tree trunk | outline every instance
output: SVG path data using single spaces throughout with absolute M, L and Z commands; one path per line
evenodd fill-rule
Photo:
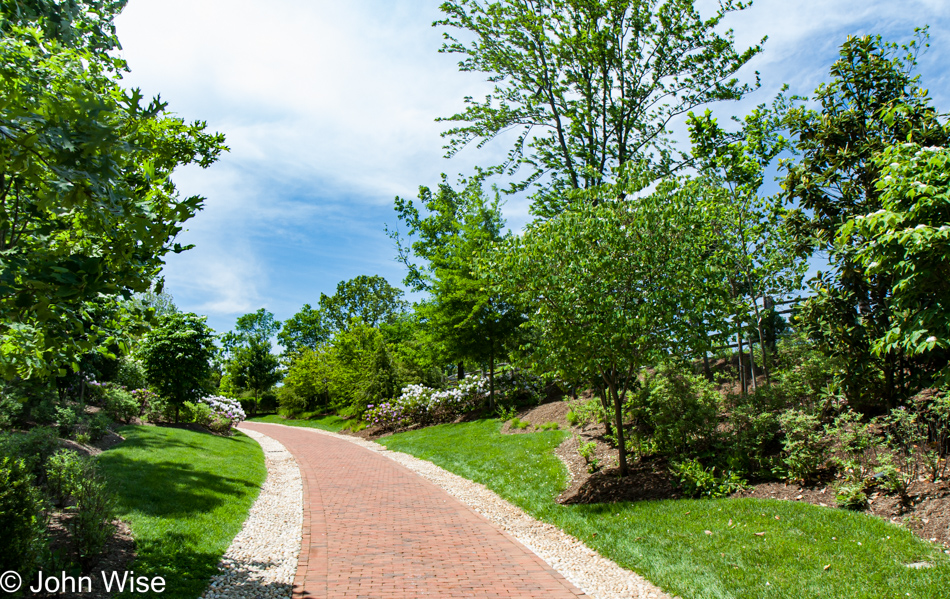
M 610 405 L 608 401 L 606 389 L 602 388 L 599 391 L 602 407 L 604 411 L 604 415 L 605 431 L 606 435 L 612 435 L 613 433 L 610 418 Z M 596 387 L 594 391 L 597 391 Z
M 616 381 L 609 382 L 610 391 L 614 404 L 614 411 L 616 435 L 619 453 L 619 468 L 621 477 L 625 477 L 628 471 L 627 466 L 625 440 L 623 427 L 622 400 L 618 392 L 616 385 Z
M 745 369 L 743 363 L 743 344 L 741 332 L 741 320 L 739 324 L 740 327 L 737 333 L 738 361 L 738 367 L 741 386 L 741 393 L 744 397 L 747 392 L 747 380 L 745 374 Z
M 464 362 L 460 361 L 459 362 L 457 366 L 457 379 L 460 381 L 464 378 L 465 374 L 463 363 Z
M 494 375 L 494 352 L 492 351 L 489 356 L 489 385 L 490 389 L 489 400 L 489 407 L 490 411 L 495 411 L 495 395 L 493 375 Z
M 704 367 L 704 373 L 707 380 L 711 382 L 713 381 L 713 377 L 711 372 L 708 355 L 708 352 L 704 351 L 703 359 Z

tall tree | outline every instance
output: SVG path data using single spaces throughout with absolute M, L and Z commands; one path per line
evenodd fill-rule
M 620 475 L 627 473 L 623 404 L 628 393 L 638 385 L 639 370 L 678 343 L 698 333 L 691 324 L 702 317 L 692 314 L 694 292 L 704 277 L 701 253 L 703 215 L 689 189 L 684 192 L 673 182 L 663 182 L 656 192 L 624 201 L 609 201 L 644 189 L 644 178 L 632 176 L 615 185 L 591 190 L 599 198 L 579 198 L 576 205 L 554 218 L 531 225 L 524 234 L 497 250 L 484 269 L 499 288 L 534 309 L 528 324 L 537 331 L 529 351 L 535 368 L 573 379 L 595 372 L 609 393 L 620 458 Z
M 284 322 L 281 330 L 278 334 L 278 339 L 283 346 L 287 355 L 291 355 L 304 349 L 315 349 L 328 340 L 330 333 L 324 312 L 320 309 L 314 310 L 310 304 L 305 304 L 299 312 Z
M 897 273 L 867 268 L 856 255 L 860 237 L 850 238 L 851 243 L 834 243 L 841 226 L 850 218 L 873 213 L 882 208 L 881 190 L 877 185 L 883 166 L 874 159 L 890 145 L 911 142 L 926 146 L 945 146 L 950 135 L 913 72 L 918 52 L 926 45 L 926 30 L 919 30 L 916 40 L 901 46 L 883 41 L 880 36 L 849 37 L 840 49 L 840 57 L 831 68 L 832 81 L 819 87 L 814 94 L 821 108 L 814 110 L 801 106 L 791 111 L 787 119 L 801 160 L 790 165 L 783 186 L 789 202 L 797 202 L 799 209 L 791 221 L 803 252 L 826 251 L 832 268 L 810 282 L 815 296 L 803 305 L 801 314 L 804 327 L 832 353 L 843 357 L 847 365 L 846 388 L 852 403 L 862 409 L 876 411 L 892 407 L 906 391 L 902 377 L 910 363 L 902 348 L 894 346 L 876 355 L 871 352 L 872 339 L 881 338 L 895 323 L 888 297 Z
M 477 274 L 475 266 L 478 259 L 506 238 L 498 194 L 490 202 L 485 196 L 478 179 L 468 181 L 462 191 L 455 191 L 444 178 L 435 194 L 428 188 L 420 187 L 418 208 L 412 201 L 396 197 L 396 214 L 408 226 L 407 239 L 403 241 L 396 232 L 392 233 L 398 244 L 401 259 L 409 270 L 405 283 L 416 290 L 429 292 L 431 298 L 417 305 L 417 311 L 446 359 L 459 365 L 467 360 L 489 365 L 489 404 L 494 407 L 494 370 L 496 359 L 505 356 L 524 319 L 521 311 L 498 294 L 487 289 L 484 279 Z
M 214 332 L 205 322 L 205 318 L 192 313 L 173 313 L 164 317 L 157 327 L 147 334 L 137 352 L 143 363 L 148 381 L 159 393 L 169 399 L 175 407 L 177 421 L 180 406 L 187 401 L 198 401 L 206 391 L 211 371 L 211 361 L 214 351 Z
M 124 2 L 25 0 L 4 0 L 0 8 L 0 222 L 0 375 L 25 378 L 60 373 L 85 353 L 105 349 L 116 331 L 93 325 L 87 316 L 91 305 L 104 296 L 128 298 L 152 288 L 166 254 L 188 249 L 173 242 L 183 223 L 202 208 L 202 197 L 180 198 L 169 176 L 176 167 L 194 162 L 206 168 L 225 150 L 222 134 L 206 134 L 204 122 L 187 123 L 167 112 L 166 104 L 156 99 L 145 103 L 139 90 L 125 91 L 120 84 L 120 73 L 126 65 L 110 51 L 117 47 L 112 19 Z M 153 287 L 161 292 L 161 279 Z
M 336 292 L 331 297 L 321 293 L 319 308 L 323 313 L 330 328 L 335 331 L 347 331 L 353 322 L 359 321 L 374 328 L 385 322 L 390 322 L 405 310 L 407 304 L 402 298 L 404 292 L 388 283 L 385 278 L 377 275 L 371 276 L 361 275 L 350 280 L 341 282 L 337 285 Z
M 787 213 L 781 194 L 770 197 L 759 196 L 765 172 L 780 153 L 788 149 L 788 142 L 780 133 L 787 101 L 781 94 L 771 108 L 761 105 L 740 121 L 741 129 L 734 133 L 726 132 L 708 110 L 702 117 L 690 113 L 688 121 L 695 158 L 702 174 L 703 209 L 707 212 L 707 228 L 711 232 L 707 257 L 722 270 L 724 289 L 719 293 L 704 293 L 709 301 L 723 305 L 732 304 L 725 311 L 731 313 L 731 322 L 726 323 L 721 319 L 707 324 L 708 330 L 735 336 L 738 340 L 742 389 L 746 389 L 742 351 L 744 323 L 753 322 L 762 354 L 762 367 L 768 380 L 766 329 L 768 314 L 765 308 L 767 297 L 786 295 L 801 289 L 806 263 L 796 255 L 794 243 L 784 223 Z M 753 388 L 757 385 L 753 347 L 755 341 L 750 337 L 749 342 Z
M 630 161 L 649 161 L 664 171 L 673 159 L 668 127 L 673 120 L 696 107 L 712 102 L 739 99 L 752 87 L 737 80 L 734 73 L 762 49 L 760 44 L 740 52 L 735 49 L 731 29 L 720 34 L 726 14 L 746 8 L 751 3 L 723 0 L 714 14 L 704 19 L 695 7 L 695 0 L 449 0 L 440 5 L 445 18 L 433 24 L 460 32 L 458 37 L 447 31 L 441 52 L 460 55 L 459 70 L 486 73 L 496 89 L 482 101 L 466 96 L 467 109 L 442 121 L 464 123 L 443 133 L 449 140 L 446 151 L 449 157 L 473 142 L 480 146 L 506 132 L 518 130 L 516 140 L 505 161 L 483 172 L 514 174 L 522 165 L 530 171 L 512 185 L 512 190 L 523 190 L 535 182 L 544 184 L 534 197 L 533 211 L 545 217 L 564 209 L 565 190 L 587 188 L 613 180 L 616 168 Z

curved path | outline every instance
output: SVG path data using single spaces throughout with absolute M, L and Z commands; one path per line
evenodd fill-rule
M 425 596 L 438 597 L 572 599 L 586 596 L 524 546 L 436 486 L 392 460 L 355 444 L 302 428 L 245 422 L 240 427 L 258 431 L 282 443 L 298 462 L 303 482 L 303 525 L 301 549 L 294 585 L 294 598 L 348 598 L 397 599 Z

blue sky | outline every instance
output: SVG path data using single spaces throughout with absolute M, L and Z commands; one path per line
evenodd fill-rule
M 474 164 L 490 164 L 508 149 L 502 142 L 466 150 L 452 160 L 444 160 L 440 133 L 446 126 L 433 120 L 459 111 L 465 95 L 482 96 L 491 89 L 482 75 L 457 72 L 455 57 L 439 54 L 442 33 L 430 24 L 440 16 L 438 0 L 132 0 L 116 22 L 124 56 L 132 67 L 125 83 L 168 101 L 170 110 L 188 120 L 207 120 L 210 129 L 225 132 L 231 151 L 210 169 L 182 168 L 174 176 L 182 194 L 206 196 L 206 208 L 189 222 L 179 240 L 197 247 L 167 260 L 166 284 L 181 309 L 208 315 L 210 325 L 221 332 L 231 329 L 237 316 L 265 306 L 283 321 L 307 303 L 316 304 L 321 292 L 331 294 L 339 281 L 376 273 L 399 285 L 404 275 L 383 225 L 398 225 L 392 208 L 395 195 L 415 197 L 419 185 L 436 185 L 440 174 L 470 173 Z M 769 35 L 764 52 L 739 73 L 749 81 L 760 70 L 763 87 L 742 102 L 711 107 L 718 115 L 742 114 L 756 104 L 768 102 L 785 82 L 793 93 L 808 95 L 824 80 L 847 34 L 879 33 L 893 41 L 909 41 L 915 26 L 931 25 L 931 49 L 921 57 L 920 72 L 939 109 L 949 112 L 947 50 L 950 45 L 950 2 L 943 0 L 757 0 L 751 8 L 727 18 L 740 46 L 746 47 Z M 509 226 L 517 230 L 529 219 L 526 200 L 510 197 L 504 209 Z

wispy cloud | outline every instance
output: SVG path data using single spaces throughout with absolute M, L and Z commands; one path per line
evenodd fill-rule
M 132 70 L 126 82 L 150 95 L 159 93 L 182 118 L 207 120 L 211 129 L 226 132 L 231 152 L 210 169 L 185 168 L 175 176 L 182 193 L 207 196 L 206 208 L 180 237 L 197 248 L 167 261 L 168 286 L 182 307 L 210 314 L 212 327 L 227 329 L 237 315 L 265 305 L 281 318 L 289 317 L 305 302 L 315 302 L 321 292 L 331 293 L 338 281 L 362 274 L 381 274 L 396 284 L 404 276 L 382 224 L 396 224 L 391 202 L 395 195 L 414 197 L 419 184 L 436 185 L 440 173 L 470 173 L 473 165 L 495 163 L 508 149 L 504 143 L 491 144 L 482 150 L 467 149 L 451 161 L 443 160 L 440 117 L 461 110 L 464 95 L 483 96 L 491 88 L 480 75 L 457 72 L 456 58 L 436 53 L 443 40 L 431 22 L 441 16 L 436 1 L 395 0 L 133 0 L 118 20 L 118 31 Z M 748 46 L 768 34 L 765 51 L 742 71 L 748 80 L 756 69 L 762 72 L 763 89 L 741 104 L 717 108 L 727 115 L 769 100 L 782 83 L 790 83 L 793 92 L 808 94 L 823 79 L 847 33 L 881 33 L 891 39 L 906 40 L 916 25 L 931 24 L 935 50 L 922 58 L 922 70 L 941 107 L 947 104 L 940 46 L 946 48 L 950 4 L 942 0 L 757 0 L 752 8 L 727 18 L 739 45 Z M 526 200 L 510 197 L 504 211 L 517 229 L 528 220 Z

